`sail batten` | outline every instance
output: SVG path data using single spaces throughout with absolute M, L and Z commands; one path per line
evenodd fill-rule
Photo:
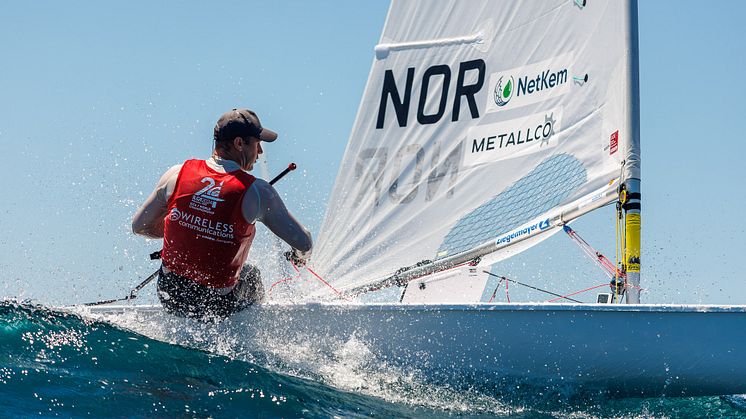
M 495 0 L 410 2 L 394 0 L 373 61 L 371 72 L 321 230 L 313 263 L 341 289 L 353 289 L 390 278 L 397 269 L 428 261 L 440 266 L 489 255 L 489 260 L 516 253 L 544 239 L 561 224 L 613 199 L 630 145 L 630 72 L 636 70 L 630 59 L 629 10 L 633 3 L 612 0 L 595 1 L 581 9 L 569 1 L 528 0 L 520 2 Z M 416 265 L 416 270 L 425 271 L 438 267 Z
M 469 44 L 478 44 L 483 42 L 485 34 L 481 32 L 465 36 L 437 39 L 392 43 L 384 43 L 376 45 L 374 49 L 377 58 L 381 59 L 386 58 L 391 51 L 399 51 L 412 49 L 438 47 L 454 45 Z

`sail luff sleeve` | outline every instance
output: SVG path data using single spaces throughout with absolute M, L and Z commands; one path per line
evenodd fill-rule
M 628 97 L 629 105 L 626 124 L 628 134 L 625 138 L 626 147 L 625 154 L 624 179 L 641 179 L 641 157 L 640 134 L 640 97 L 639 74 L 639 45 L 638 22 L 638 11 L 637 0 L 629 0 L 625 18 L 628 24 L 627 36 L 628 54 L 627 81 L 628 79 Z

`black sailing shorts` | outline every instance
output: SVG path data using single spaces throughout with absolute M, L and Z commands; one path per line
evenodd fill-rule
M 237 284 L 228 294 L 221 294 L 213 288 L 202 285 L 190 279 L 183 277 L 172 272 L 164 273 L 162 268 L 159 272 L 158 285 L 158 294 L 161 304 L 167 312 L 177 316 L 207 320 L 220 320 L 246 308 L 251 305 L 262 301 L 264 294 L 264 290 L 259 269 L 251 265 L 244 265 Z

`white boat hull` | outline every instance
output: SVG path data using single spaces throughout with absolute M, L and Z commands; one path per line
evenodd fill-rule
M 261 351 L 312 345 L 316 353 L 332 353 L 351 338 L 362 342 L 374 358 L 399 367 L 418 371 L 430 379 L 456 386 L 475 384 L 497 389 L 514 387 L 518 384 L 543 389 L 571 388 L 578 391 L 599 391 L 620 396 L 690 396 L 746 393 L 746 306 L 506 304 L 450 305 L 367 304 L 299 304 L 295 305 L 264 305 L 251 308 L 219 324 L 207 326 L 164 314 L 159 307 L 134 306 L 100 307 L 83 310 L 98 319 L 106 320 L 156 339 L 207 349 L 211 349 L 210 339 L 219 338 L 223 349 L 228 345 L 234 353 Z

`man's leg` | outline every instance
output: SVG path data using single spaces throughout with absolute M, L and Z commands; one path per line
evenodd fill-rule
M 161 270 L 158 280 L 158 296 L 162 305 L 168 313 L 183 317 L 199 317 L 203 315 L 206 307 L 204 305 L 208 300 L 207 295 L 198 288 L 201 288 L 190 280 L 171 273 L 166 274 Z
M 264 289 L 259 269 L 253 265 L 245 264 L 241 271 L 238 284 L 230 294 L 235 299 L 236 305 L 236 311 L 240 310 L 250 305 L 262 303 L 264 299 Z

